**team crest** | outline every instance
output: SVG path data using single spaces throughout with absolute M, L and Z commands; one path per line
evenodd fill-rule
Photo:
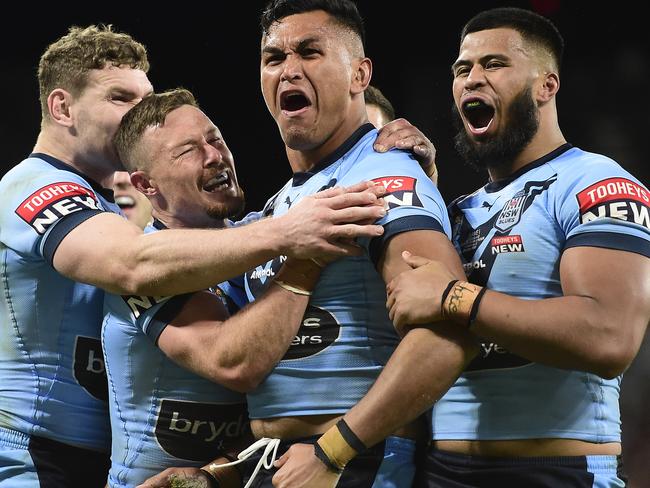
M 524 205 L 527 198 L 526 190 L 520 190 L 505 204 L 495 223 L 494 227 L 501 232 L 506 232 L 519 223 Z

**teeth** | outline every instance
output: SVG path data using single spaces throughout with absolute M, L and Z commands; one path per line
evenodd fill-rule
M 219 186 L 227 186 L 228 180 L 229 182 L 229 177 L 227 171 L 224 171 L 211 179 L 204 185 L 204 189 L 209 191 Z
M 122 195 L 124 196 L 119 196 L 115 198 L 115 202 L 118 206 L 122 207 L 129 206 L 127 207 L 133 206 L 135 205 L 135 201 L 132 197 L 127 195 Z
M 472 102 L 468 102 L 465 106 L 466 109 L 471 109 L 480 107 L 482 104 L 482 102 L 478 101 L 470 101 Z

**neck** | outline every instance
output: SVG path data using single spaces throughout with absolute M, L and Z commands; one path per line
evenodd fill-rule
M 368 121 L 364 104 L 363 111 L 358 111 L 354 116 L 350 116 L 341 123 L 327 139 L 314 148 L 303 150 L 298 150 L 285 146 L 287 156 L 293 173 L 310 171 L 315 166 L 338 148 L 361 126 Z
M 226 219 L 217 219 L 209 217 L 207 214 L 201 217 L 197 216 L 178 215 L 154 207 L 152 211 L 153 218 L 160 221 L 169 229 L 213 229 L 226 227 Z
M 41 130 L 32 152 L 43 153 L 51 156 L 69 165 L 84 175 L 98 183 L 105 188 L 112 188 L 115 168 L 109 168 L 99 165 L 92 164 L 93 157 L 78 150 L 75 140 L 45 128 Z
M 540 126 L 536 134 L 526 147 L 521 151 L 510 165 L 506 165 L 495 168 L 487 168 L 491 181 L 497 181 L 508 177 L 523 167 L 553 151 L 567 142 L 562 133 L 555 118 L 555 123 L 540 123 Z

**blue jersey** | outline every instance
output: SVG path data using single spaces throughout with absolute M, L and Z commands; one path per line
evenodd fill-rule
M 120 213 L 119 209 L 112 201 L 112 194 L 64 163 L 44 154 L 33 154 L 3 176 L 0 186 L 0 247 L 1 263 L 0 338 L 0 428 L 43 437 L 78 447 L 101 451 L 109 451 L 109 427 L 107 405 L 107 388 L 100 339 L 104 293 L 96 287 L 76 282 L 61 275 L 52 266 L 53 256 L 59 244 L 68 233 L 90 217 L 105 211 Z
M 540 299 L 562 296 L 559 267 L 563 251 L 575 246 L 590 246 L 627 251 L 650 256 L 650 191 L 613 161 L 603 156 L 585 152 L 567 144 L 526 166 L 505 181 L 491 183 L 472 194 L 456 201 L 450 207 L 454 242 L 462 256 L 469 281 L 522 299 Z M 489 341 L 483 341 L 481 352 L 443 398 L 433 407 L 433 435 L 435 439 L 494 439 L 569 438 L 599 443 L 620 441 L 619 392 L 621 377 L 609 380 L 587 372 L 565 370 L 530 362 Z
M 171 297 L 121 296 L 106 293 L 106 313 L 102 330 L 102 339 L 109 384 L 109 400 L 112 431 L 112 449 L 109 487 L 133 487 L 168 467 L 179 466 L 200 467 L 214 459 L 249 427 L 244 395 L 230 390 L 186 370 L 167 357 L 156 345 L 159 335 L 180 310 L 190 294 Z M 229 283 L 224 283 L 215 291 L 229 310 L 233 311 Z
M 450 236 L 451 229 L 445 205 L 438 191 L 411 156 L 404 151 L 376 152 L 371 148 L 377 133 L 369 123 L 359 129 L 332 155 L 308 173 L 298 173 L 267 204 L 264 212 L 268 215 L 280 216 L 303 197 L 334 185 L 347 186 L 365 180 L 374 180 L 384 185 L 388 192 L 385 199 L 390 211 L 378 222 L 386 228 L 383 236 L 362 243 L 367 253 L 362 256 L 342 259 L 325 268 L 310 301 L 297 335 L 284 357 L 260 386 L 248 395 L 250 418 L 259 418 L 344 413 L 359 401 L 368 391 L 398 343 L 398 337 L 387 314 L 385 284 L 375 267 L 388 240 L 401 232 L 426 229 L 443 232 Z M 250 301 L 259 296 L 279 267 L 283 257 L 246 273 L 245 287 Z

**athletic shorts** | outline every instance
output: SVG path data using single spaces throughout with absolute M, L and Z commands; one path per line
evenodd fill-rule
M 384 441 L 358 455 L 346 466 L 336 488 L 402 488 L 411 486 L 415 472 L 414 460 L 416 444 L 414 440 L 391 436 Z M 250 488 L 272 488 L 272 477 L 278 469 L 274 468 L 269 470 L 262 467 Z M 279 446 L 277 455 L 278 459 L 293 444 L 301 443 L 314 445 L 320 436 L 311 437 L 289 441 L 282 441 Z M 250 457 L 244 464 L 245 481 L 247 481 L 261 457 L 261 451 Z
M 626 487 L 626 478 L 622 472 L 622 461 L 620 456 L 607 455 L 550 457 L 494 457 L 472 456 L 440 451 L 430 448 L 423 462 L 418 465 L 414 488 L 516 487 L 535 488 L 603 488 Z
M 5 428 L 0 427 L 0 488 L 70 488 L 74 487 L 95 488 L 105 488 L 110 462 L 110 454 L 79 448 L 41 437 L 31 436 Z

